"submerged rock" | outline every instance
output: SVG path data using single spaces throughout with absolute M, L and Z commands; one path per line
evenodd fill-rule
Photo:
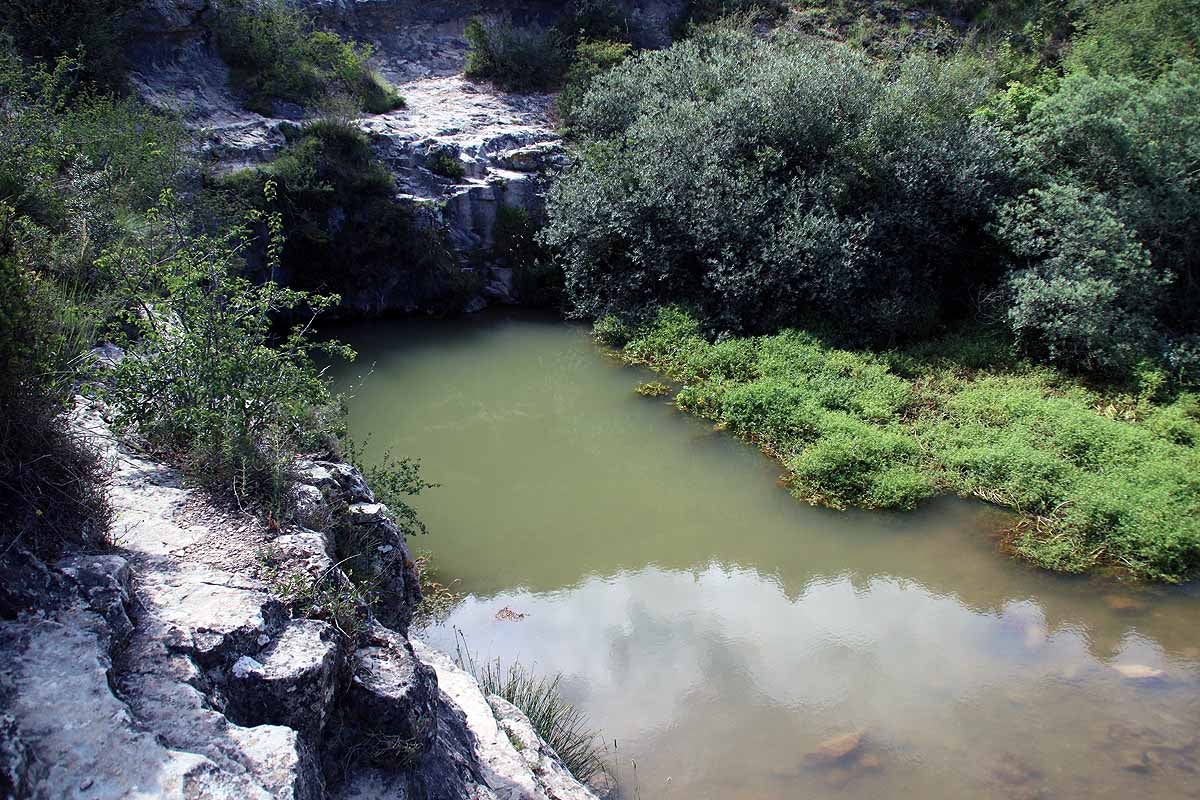
M 831 738 L 822 743 L 818 748 L 806 754 L 804 758 L 807 763 L 814 766 L 832 765 L 848 759 L 858 751 L 862 745 L 866 732 L 861 730 L 841 734 Z
M 1133 681 L 1150 681 L 1163 678 L 1167 674 L 1164 670 L 1141 664 L 1114 664 L 1110 667 L 1124 678 Z

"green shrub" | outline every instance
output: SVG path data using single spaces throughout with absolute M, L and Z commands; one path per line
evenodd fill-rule
M 287 129 L 288 145 L 276 160 L 267 165 L 224 176 L 215 183 L 218 189 L 238 199 L 246 207 L 280 214 L 284 239 L 280 260 L 289 277 L 289 284 L 304 290 L 338 294 L 344 298 L 377 297 L 382 292 L 395 290 L 433 304 L 443 299 L 452 306 L 459 303 L 453 283 L 459 273 L 458 263 L 437 230 L 421 225 L 409 207 L 396 203 L 394 180 L 389 170 L 379 161 L 365 135 L 353 125 L 340 120 L 322 119 Z M 265 204 L 263 189 L 268 181 L 277 185 L 275 200 Z M 398 268 L 381 269 L 381 265 L 400 264 Z
M 73 302 L 25 260 L 14 209 L 0 202 L 0 483 L 6 498 L 0 509 L 0 554 L 9 554 L 16 546 L 47 558 L 56 557 L 66 543 L 96 547 L 107 541 L 109 513 L 99 456 L 69 428 L 65 416 L 84 354 L 91 343 L 87 326 L 81 324 Z M 0 616 L 8 613 L 3 597 L 0 591 Z
M 1155 79 L 1081 74 L 1068 75 L 1053 93 L 1033 105 L 1025 122 L 1016 128 L 1023 170 L 1056 201 L 1042 204 L 1049 214 L 1038 226 L 1050 230 L 1072 217 L 1070 227 L 1079 235 L 1100 224 L 1100 217 L 1114 217 L 1103 232 L 1094 232 L 1110 251 L 1127 253 L 1138 244 L 1146 250 L 1155 272 L 1173 276 L 1173 291 L 1160 294 L 1159 319 L 1167 328 L 1192 334 L 1200 330 L 1200 186 L 1197 182 L 1197 147 L 1200 142 L 1200 118 L 1193 111 L 1200 103 L 1200 68 L 1190 63 L 1182 63 Z M 1128 231 L 1118 236 L 1128 244 L 1119 244 L 1107 229 L 1118 223 Z M 1025 245 L 1010 238 L 1009 245 L 1026 251 L 1039 249 L 1037 244 Z M 1027 225 L 1016 229 L 1018 239 L 1027 234 Z M 1087 198 L 1086 202 L 1066 199 L 1071 194 Z M 1113 259 L 1129 260 L 1133 255 L 1112 255 Z
M 1194 0 L 1125 0 L 1118 2 L 1090 3 L 1081 22 L 1082 31 L 1076 38 L 1066 59 L 1067 69 L 1082 70 L 1095 74 L 1105 73 L 1151 77 L 1161 74 L 1180 60 L 1194 60 L 1198 57 L 1197 47 L 1200 42 L 1200 4 Z
M 522 304 L 537 307 L 558 307 L 562 304 L 563 288 L 563 275 L 560 267 L 549 255 L 538 240 L 539 226 L 525 209 L 501 203 L 498 209 L 493 231 L 494 240 L 493 257 L 501 264 L 513 269 L 514 288 Z
M 89 0 L 85 3 L 74 0 L 5 0 L 0 6 L 0 36 L 8 34 L 20 54 L 49 66 L 64 56 L 78 57 L 78 67 L 83 81 L 109 87 L 124 86 L 127 62 L 125 48 L 129 33 L 124 17 L 139 4 L 136 0 Z
M 199 482 L 249 500 L 277 505 L 297 453 L 328 451 L 342 431 L 328 385 L 311 358 L 316 350 L 350 356 L 352 352 L 331 342 L 317 343 L 307 338 L 312 317 L 336 301 L 267 283 L 255 284 L 243 278 L 239 249 L 246 232 L 233 229 L 221 237 L 187 236 L 180 228 L 177 207 L 169 196 L 150 216 L 151 234 L 144 242 L 125 242 L 105 253 L 98 265 L 129 298 L 129 306 L 111 333 L 128 353 L 111 375 L 104 392 L 117 411 L 116 425 L 141 437 L 153 447 L 178 459 Z M 274 335 L 275 320 L 287 313 L 308 314 L 284 336 Z M 278 233 L 278 219 L 269 224 Z
M 248 95 L 248 108 L 267 115 L 272 114 L 274 101 L 287 101 L 307 106 L 337 95 L 347 97 L 360 108 L 372 113 L 383 113 L 404 106 L 404 100 L 367 66 L 373 51 L 369 45 L 345 41 L 335 33 L 314 28 L 313 21 L 288 0 L 220 0 L 213 25 L 220 52 L 231 68 L 232 78 Z
M 585 39 L 576 44 L 571 65 L 567 71 L 564 85 L 556 101 L 556 110 L 563 125 L 569 129 L 575 124 L 577 109 L 595 78 L 620 64 L 631 52 L 631 44 L 606 40 L 595 40 Z
M 625 9 L 619 0 L 573 0 L 569 4 L 562 20 L 557 27 L 573 40 L 599 39 L 621 39 L 628 37 L 628 22 Z
M 460 180 L 466 176 L 466 167 L 456 154 L 450 151 L 440 151 L 433 159 L 430 164 L 430 170 L 436 174 L 455 180 Z
M 694 24 L 710 23 L 728 17 L 738 15 L 750 15 L 774 20 L 787 14 L 788 6 L 781 0 L 688 0 L 684 16 L 685 21 Z
M 1007 281 L 1014 298 L 1007 314 L 1018 343 L 1028 351 L 1065 367 L 1114 373 L 1128 370 L 1156 339 L 1159 301 L 1169 278 L 1154 270 L 1147 252 L 1111 210 L 1103 196 L 1085 196 L 1077 188 L 1054 185 L 1046 190 L 1035 190 L 1007 210 L 1000 225 L 1000 235 L 1008 241 L 1016 259 L 1015 270 Z
M 598 77 L 573 113 L 573 124 L 585 140 L 576 162 L 551 188 L 546 239 L 564 264 L 570 301 L 580 315 L 596 317 L 611 313 L 636 321 L 650 318 L 658 306 L 679 303 L 696 309 L 707 328 L 745 333 L 771 331 L 818 316 L 839 321 L 859 340 L 885 341 L 917 334 L 962 311 L 973 287 L 993 279 L 1000 265 L 978 249 L 1011 165 L 996 133 L 969 113 L 987 96 L 987 80 L 965 68 L 924 58 L 909 59 L 891 77 L 845 47 L 780 36 L 765 42 L 744 31 L 718 30 L 701 33 L 665 51 L 642 54 Z
M 486 22 L 477 17 L 469 20 L 464 33 L 469 45 L 464 72 L 467 77 L 479 80 L 489 80 L 510 91 L 546 90 L 559 86 L 568 64 L 568 51 L 565 37 L 556 29 L 544 29 L 539 27 L 517 28 L 506 22 Z
M 593 335 L 598 342 L 613 347 L 620 347 L 624 346 L 633 333 L 626 324 L 619 318 L 613 315 L 609 315 L 597 319 L 593 325 Z

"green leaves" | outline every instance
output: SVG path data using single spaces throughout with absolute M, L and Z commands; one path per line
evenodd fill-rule
M 127 348 L 127 356 L 114 371 L 105 392 L 118 411 L 117 424 L 143 437 L 150 445 L 179 456 L 201 481 L 255 500 L 273 500 L 297 451 L 328 449 L 339 430 L 335 424 L 317 425 L 321 409 L 334 403 L 328 387 L 312 358 L 318 351 L 352 358 L 352 351 L 334 342 L 313 342 L 310 328 L 315 317 L 338 299 L 284 288 L 272 282 L 255 284 L 239 275 L 246 231 L 237 228 L 219 235 L 190 235 L 173 196 L 167 192 L 149 215 L 149 236 L 109 249 L 96 264 L 130 300 L 113 330 L 113 340 Z M 278 231 L 278 221 L 266 218 L 269 229 Z M 281 321 L 292 321 L 281 331 Z
M 234 80 L 247 91 L 251 109 L 271 115 L 273 101 L 286 101 L 303 105 L 347 99 L 358 108 L 373 113 L 383 113 L 404 106 L 404 100 L 367 66 L 374 51 L 370 45 L 344 40 L 336 33 L 315 28 L 312 20 L 287 0 L 220 0 L 213 25 L 221 52 L 232 68 Z
M 890 76 L 847 48 L 779 36 L 764 42 L 747 32 L 723 29 L 700 32 L 666 51 L 641 54 L 592 79 L 592 89 L 573 106 L 576 129 L 583 138 L 575 165 L 552 188 L 545 238 L 563 261 L 570 300 L 581 315 L 647 320 L 659 306 L 677 303 L 695 308 L 709 331 L 768 332 L 819 314 L 837 319 L 861 340 L 886 341 L 927 328 L 964 296 L 962 270 L 991 215 L 994 183 L 1006 180 L 1009 167 L 997 136 L 968 112 L 985 97 L 980 75 L 928 59 L 910 60 Z M 993 265 L 977 258 L 971 266 L 985 277 Z

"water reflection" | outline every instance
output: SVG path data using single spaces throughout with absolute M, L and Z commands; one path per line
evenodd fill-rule
M 880 797 L 1188 796 L 1193 787 L 1200 716 L 1200 602 L 1195 589 L 1146 592 L 1092 580 L 1054 578 L 997 555 L 991 534 L 1004 526 L 1002 514 L 978 504 L 944 498 L 912 514 L 835 513 L 801 506 L 775 485 L 776 465 L 704 424 L 630 391 L 643 375 L 599 357 L 582 332 L 559 324 L 495 317 L 470 324 L 402 323 L 346 332 L 377 371 L 350 406 L 356 433 L 375 432 L 373 447 L 424 456 L 427 476 L 445 487 L 420 498 L 419 508 L 434 532 L 423 543 L 469 596 L 443 627 L 426 632 L 431 642 L 453 650 L 452 627 L 462 629 L 475 652 L 564 674 L 564 688 L 618 744 L 621 786 L 629 796 L 707 798 Z M 832 737 L 860 734 L 852 753 L 827 765 L 804 758 Z M 504 606 L 526 614 L 520 622 L 496 619 Z

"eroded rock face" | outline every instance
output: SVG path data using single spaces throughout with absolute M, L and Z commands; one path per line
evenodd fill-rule
M 396 202 L 413 207 L 416 224 L 434 228 L 471 270 L 482 270 L 482 291 L 467 302 L 467 310 L 519 302 L 510 277 L 495 269 L 489 259 L 499 207 L 515 206 L 535 216 L 541 212 L 548 174 L 566 162 L 566 154 L 552 120 L 553 97 L 546 94 L 506 94 L 486 84 L 466 80 L 461 74 L 468 46 L 462 32 L 471 16 L 512 19 L 516 24 L 554 25 L 571 4 L 549 0 L 444 0 L 304 0 L 326 26 L 375 46 L 374 64 L 408 101 L 404 109 L 355 120 L 397 179 Z M 133 85 L 148 103 L 177 112 L 200 134 L 203 155 L 220 173 L 271 162 L 286 145 L 282 127 L 312 116 L 313 110 L 279 103 L 268 117 L 247 110 L 229 84 L 229 70 L 218 54 L 210 32 L 212 7 L 203 0 L 149 0 L 134 14 Z M 407 274 L 405 263 L 380 263 L 370 290 L 343 290 L 342 312 L 363 316 L 421 310 L 448 288 L 428 285 Z M 619 4 L 625 29 L 639 46 L 664 47 L 686 6 L 685 0 L 625 0 Z M 445 177 L 433 165 L 444 157 L 462 165 L 463 177 Z
M 58 798 L 71 796 L 251 799 L 348 797 L 441 800 L 513 798 L 587 800 L 587 789 L 564 794 L 533 774 L 555 770 L 550 762 L 531 763 L 517 757 L 472 679 L 439 654 L 415 651 L 404 631 L 387 627 L 360 602 L 356 608 L 367 620 L 345 630 L 322 620 L 296 618 L 262 575 L 261 554 L 268 549 L 304 577 L 337 578 L 345 591 L 355 590 L 333 559 L 338 529 L 319 531 L 292 524 L 272 525 L 219 508 L 183 485 L 176 471 L 119 448 L 94 407 L 84 405 L 76 416 L 77 426 L 104 449 L 112 468 L 111 499 L 121 540 L 120 554 L 73 554 L 39 572 L 39 593 L 27 597 L 41 608 L 22 607 L 0 625 L 0 797 Z M 393 535 L 386 577 L 399 584 L 384 612 L 407 624 L 419 593 L 405 543 L 356 469 L 332 462 L 313 462 L 298 470 L 320 497 L 302 491 L 314 504 L 359 507 L 359 515 Z M 511 750 L 507 759 L 494 759 L 482 742 L 500 742 Z M 550 753 L 544 745 L 531 744 L 532 752 Z

